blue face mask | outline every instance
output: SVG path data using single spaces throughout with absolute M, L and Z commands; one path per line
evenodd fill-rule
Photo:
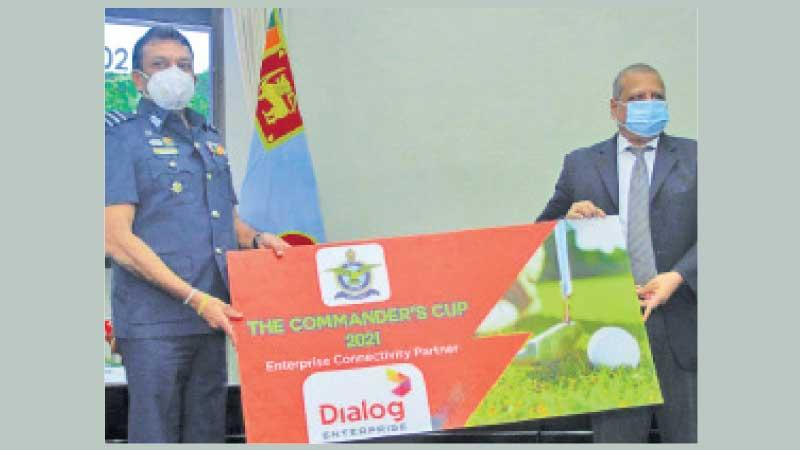
M 623 125 L 627 129 L 633 133 L 643 137 L 652 137 L 661 133 L 665 128 L 669 120 L 669 116 L 666 101 L 660 100 L 648 100 L 644 101 L 632 101 L 627 103 L 627 112 L 626 121 Z

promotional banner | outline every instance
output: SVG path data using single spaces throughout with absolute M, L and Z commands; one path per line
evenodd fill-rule
M 232 303 L 246 318 L 235 324 L 247 442 L 333 442 L 518 421 L 659 403 L 661 396 L 617 217 L 547 223 L 291 248 L 281 259 L 268 250 L 228 252 Z

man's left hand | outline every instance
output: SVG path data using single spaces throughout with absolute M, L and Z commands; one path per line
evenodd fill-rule
M 636 286 L 636 292 L 639 297 L 640 306 L 644 307 L 643 320 L 646 321 L 654 309 L 659 306 L 666 303 L 677 289 L 683 283 L 683 278 L 679 272 L 666 272 L 657 275 L 643 286 Z
M 257 240 L 259 249 L 272 249 L 278 257 L 283 256 L 284 252 L 291 246 L 288 242 L 277 236 L 266 232 L 261 232 Z

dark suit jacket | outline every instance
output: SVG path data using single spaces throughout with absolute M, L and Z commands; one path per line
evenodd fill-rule
M 684 282 L 668 302 L 660 307 L 664 315 L 670 346 L 682 368 L 696 371 L 697 362 L 697 144 L 695 140 L 661 134 L 656 155 L 650 189 L 650 223 L 657 268 L 658 272 L 677 271 L 683 276 Z M 536 221 L 564 218 L 572 203 L 588 199 L 611 216 L 618 214 L 617 134 L 609 139 L 586 148 L 577 149 L 566 155 L 554 194 Z

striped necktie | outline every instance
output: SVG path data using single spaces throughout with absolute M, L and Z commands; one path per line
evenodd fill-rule
M 636 284 L 643 285 L 653 278 L 657 273 L 651 235 L 649 208 L 649 177 L 644 155 L 645 151 L 654 150 L 650 146 L 643 148 L 627 147 L 635 156 L 635 161 L 631 175 L 628 199 L 627 238 L 627 245 L 633 274 Z

